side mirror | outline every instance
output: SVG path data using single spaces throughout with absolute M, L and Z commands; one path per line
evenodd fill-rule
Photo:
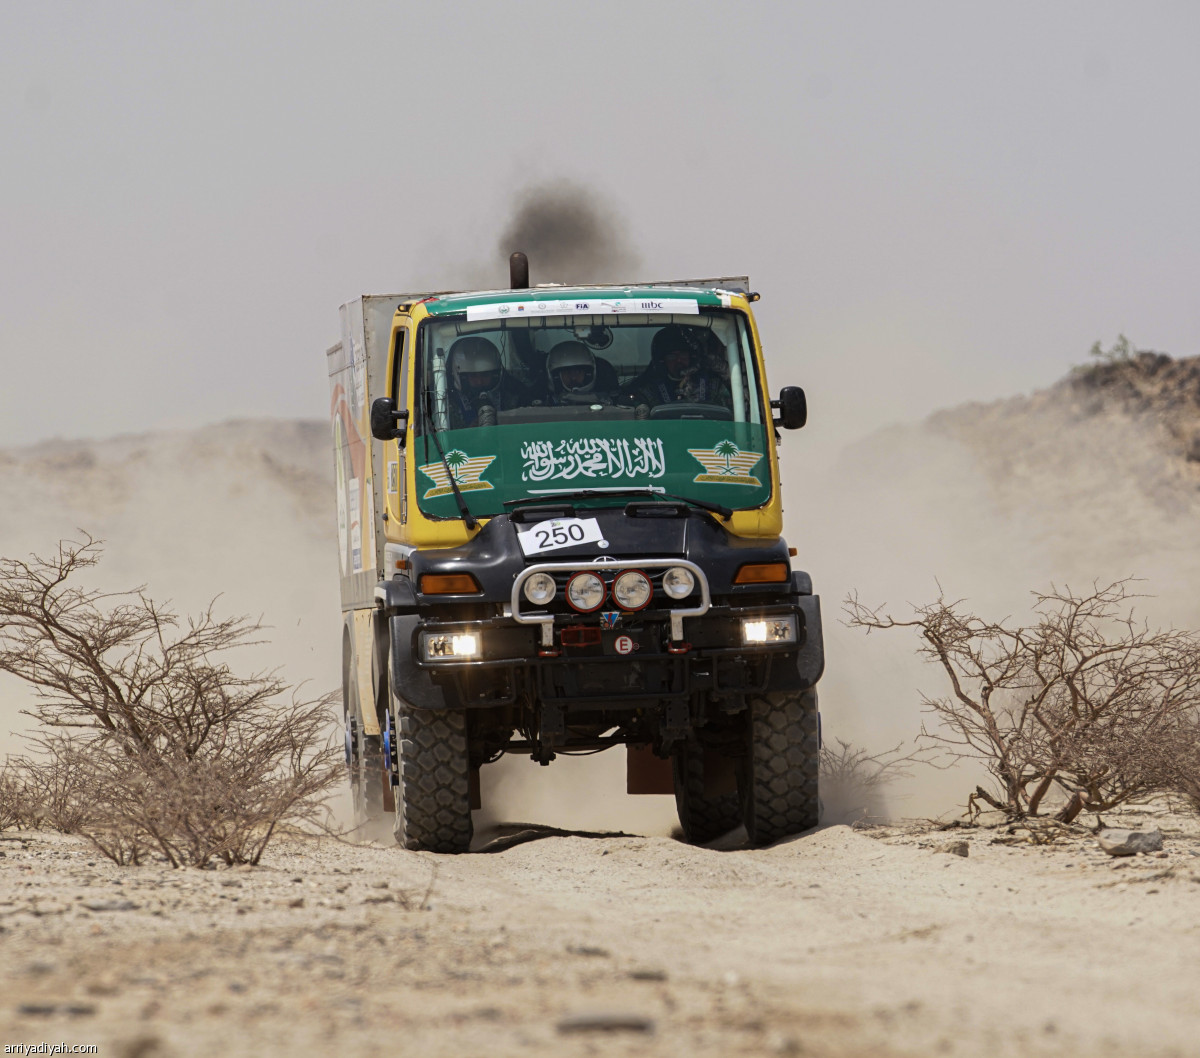
M 781 389 L 779 399 L 771 401 L 771 408 L 779 410 L 779 416 L 774 421 L 775 425 L 791 430 L 802 428 L 807 422 L 807 407 L 806 398 L 803 388 L 790 386 Z
M 396 439 L 403 445 L 406 431 L 407 410 L 396 410 L 394 399 L 387 397 L 379 397 L 372 402 L 370 416 L 371 432 L 374 438 L 385 441 Z

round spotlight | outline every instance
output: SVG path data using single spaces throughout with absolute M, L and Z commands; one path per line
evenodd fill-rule
M 695 579 L 693 574 L 687 569 L 683 567 L 672 567 L 665 572 L 662 583 L 664 592 L 671 598 L 677 600 L 683 599 L 691 594 L 695 586 Z
M 639 610 L 645 607 L 650 601 L 653 589 L 649 578 L 642 572 L 634 570 L 625 572 L 616 578 L 613 584 L 613 598 L 623 610 Z
M 545 573 L 536 573 L 527 579 L 523 587 L 523 594 L 529 602 L 537 606 L 543 606 L 547 604 L 556 596 L 556 585 L 552 576 Z
M 596 610 L 603 604 L 606 592 L 604 582 L 597 575 L 587 572 L 581 572 L 573 575 L 568 582 L 566 589 L 567 600 L 574 609 L 581 612 L 590 612 Z

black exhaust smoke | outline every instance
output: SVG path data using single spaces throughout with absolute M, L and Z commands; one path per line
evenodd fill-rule
M 515 247 L 522 248 L 510 256 L 510 287 L 519 289 L 529 286 L 529 260 L 533 262 L 538 280 L 542 282 L 574 283 L 630 281 L 641 257 L 629 243 L 622 221 L 595 192 L 567 180 L 527 187 L 516 195 L 513 214 L 500 239 L 501 252 L 507 253 Z

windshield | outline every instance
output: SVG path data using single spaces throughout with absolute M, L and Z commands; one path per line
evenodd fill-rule
M 459 517 L 450 475 L 475 516 L 502 512 L 504 501 L 572 491 L 646 487 L 742 508 L 762 505 L 770 495 L 763 405 L 746 318 L 737 311 L 698 308 L 693 314 L 554 315 L 474 320 L 461 316 L 424 321 L 418 343 L 418 398 L 413 437 L 421 475 L 418 502 L 427 515 Z

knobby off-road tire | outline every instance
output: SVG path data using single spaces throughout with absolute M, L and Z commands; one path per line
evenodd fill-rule
M 459 854 L 468 850 L 473 835 L 470 796 L 467 714 L 460 710 L 420 710 L 394 700 L 399 741 L 398 758 L 400 783 L 396 793 L 395 839 L 406 849 Z
M 689 740 L 677 749 L 672 760 L 672 767 L 677 811 L 685 840 L 691 844 L 707 844 L 742 824 L 742 813 L 737 789 L 722 793 L 711 792 L 712 782 L 706 782 L 704 749 L 696 740 Z
M 816 690 L 774 692 L 753 698 L 747 711 L 747 752 L 739 776 L 739 790 L 744 821 L 751 844 L 764 845 L 815 827 L 819 819 L 818 771 L 819 761 L 818 710 Z

